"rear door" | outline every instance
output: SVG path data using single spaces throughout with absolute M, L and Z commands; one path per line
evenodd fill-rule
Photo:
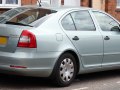
M 73 11 L 65 16 L 62 21 L 62 25 L 65 30 L 66 33 L 69 38 L 78 51 L 82 61 L 84 67 L 86 68 L 91 67 L 91 68 L 96 67 L 101 67 L 101 65 L 103 57 L 103 42 L 102 37 L 100 33 L 97 29 L 95 24 L 94 23 L 92 18 L 88 10 L 81 10 L 77 11 Z

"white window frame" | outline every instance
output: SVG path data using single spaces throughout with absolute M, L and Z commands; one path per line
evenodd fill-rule
M 41 3 L 45 3 L 52 6 L 59 7 L 62 6 L 61 4 L 61 0 L 41 0 Z M 65 6 L 80 6 L 81 5 L 81 0 L 72 0 L 72 3 L 70 3 L 70 0 L 64 0 L 64 4 L 65 4 Z M 37 2 L 37 5 L 39 5 L 39 3 Z M 77 5 L 78 2 L 80 3 Z M 40 1 L 40 0 L 39 0 Z M 74 5 L 73 4 L 74 4 Z M 75 5 L 76 4 L 76 5 Z M 63 6 L 64 6 L 64 5 Z
M 120 8 L 120 0 L 117 0 L 117 6 L 115 7 Z
M 61 0 L 41 0 L 41 1 L 42 5 L 47 4 L 45 5 L 52 6 L 55 7 L 53 6 L 57 7 L 61 6 Z M 38 1 L 37 4 L 38 5 L 39 5 Z M 40 1 L 40 0 L 39 0 L 39 1 Z
M 2 0 L 2 4 L 0 4 L 0 8 L 13 8 L 21 6 L 21 0 L 18 0 L 18 4 L 6 4 L 6 0 Z
M 51 0 L 38 0 L 37 3 L 38 6 L 40 1 L 41 1 L 41 5 L 50 6 L 51 4 Z M 38 3 L 38 1 L 39 1 L 39 2 Z
M 67 6 L 76 6 L 77 7 L 78 5 L 78 8 L 81 4 L 81 0 L 64 0 L 64 5 Z

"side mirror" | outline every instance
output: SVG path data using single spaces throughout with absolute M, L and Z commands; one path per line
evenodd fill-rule
M 119 26 L 115 26 L 111 28 L 111 31 L 120 31 L 120 24 Z

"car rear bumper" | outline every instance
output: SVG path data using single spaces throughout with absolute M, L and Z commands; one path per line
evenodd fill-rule
M 37 69 L 33 68 L 21 69 L 15 68 L 11 68 L 7 66 L 0 66 L 0 73 L 8 74 L 13 75 L 27 76 L 38 77 L 49 77 L 51 75 L 52 69 L 46 69 L 44 68 L 40 69 L 42 68 Z
M 43 52 L 39 53 L 31 52 L 27 53 L 23 52 L 7 53 L 0 52 L 0 73 L 4 73 L 16 75 L 30 76 L 41 77 L 49 77 L 51 74 L 57 59 L 59 57 L 60 53 L 61 52 Z M 17 67 L 10 67 L 12 66 L 19 66 Z

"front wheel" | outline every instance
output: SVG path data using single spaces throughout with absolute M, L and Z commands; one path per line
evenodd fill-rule
M 59 86 L 67 86 L 71 84 L 75 77 L 76 76 L 77 68 L 75 59 L 73 55 L 69 53 L 66 53 L 62 55 L 59 59 L 54 69 L 52 76 L 53 77 L 55 81 L 54 80 L 55 84 L 57 84 Z

